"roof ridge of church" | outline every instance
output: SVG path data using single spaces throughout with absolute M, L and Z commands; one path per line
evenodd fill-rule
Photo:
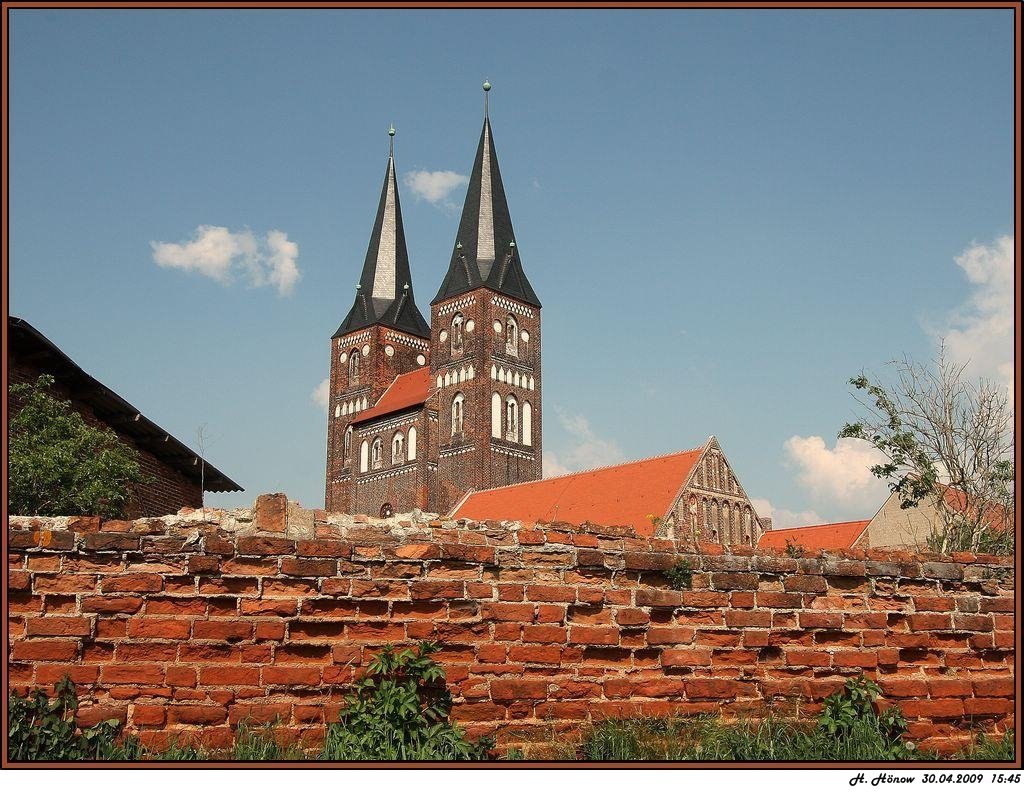
M 493 488 L 472 491 L 469 496 L 481 493 L 488 493 L 500 490 L 527 486 L 545 482 L 549 482 L 581 475 L 619 468 L 703 451 L 707 447 L 704 445 L 693 448 L 646 457 L 605 466 L 600 466 L 567 473 L 545 478 L 506 485 Z

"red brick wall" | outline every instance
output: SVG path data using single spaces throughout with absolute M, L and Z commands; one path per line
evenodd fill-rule
M 661 573 L 683 550 L 669 540 L 628 538 L 611 529 L 584 534 L 565 526 L 516 531 L 496 524 L 385 524 L 291 508 L 279 497 L 261 497 L 256 510 L 207 511 L 128 523 L 79 518 L 17 521 L 9 533 L 10 687 L 51 686 L 66 672 L 79 684 L 85 720 L 119 717 L 151 744 L 160 745 L 182 732 L 222 745 L 239 719 L 281 720 L 283 732 L 316 743 L 337 713 L 346 686 L 382 644 L 436 640 L 455 700 L 454 716 L 474 734 L 496 734 L 503 745 L 529 742 L 603 717 L 753 711 L 769 705 L 810 717 L 847 677 L 865 671 L 908 716 L 911 736 L 927 747 L 951 750 L 975 731 L 997 732 L 1014 726 L 1014 600 L 1012 559 L 969 555 L 949 557 L 868 550 L 795 559 L 744 548 L 731 555 L 716 545 L 688 555 L 694 570 L 692 590 L 672 591 Z
M 122 441 L 137 451 L 142 474 L 149 480 L 136 486 L 135 494 L 126 511 L 127 517 L 134 518 L 149 515 L 173 513 L 184 507 L 197 507 L 203 504 L 203 496 L 199 482 L 191 480 L 147 450 L 140 447 L 131 436 L 109 425 L 95 415 L 90 407 L 58 382 L 53 389 L 55 395 L 62 399 L 71 400 L 72 406 L 89 425 L 106 429 L 113 429 Z M 43 371 L 31 365 L 13 362 L 8 370 L 10 384 L 34 383 Z M 13 411 L 17 409 L 18 403 L 13 401 L 9 407 Z

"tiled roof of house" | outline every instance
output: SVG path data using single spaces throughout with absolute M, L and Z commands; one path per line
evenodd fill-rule
M 587 522 L 604 526 L 630 526 L 640 534 L 653 534 L 651 515 L 661 518 L 667 513 L 704 449 L 695 449 L 643 460 L 525 483 L 471 493 L 453 510 L 452 517 L 480 520 L 516 520 L 526 524 L 559 521 L 579 525 Z
M 850 548 L 861 535 L 871 520 L 862 520 L 765 531 L 758 540 L 758 548 L 781 550 L 785 550 L 787 540 L 808 550 Z
M 952 486 L 945 486 L 943 494 L 944 500 L 949 508 L 962 513 L 969 514 L 972 519 L 978 516 L 977 511 L 970 502 L 968 495 L 960 489 Z M 991 529 L 997 532 L 1001 531 L 1010 523 L 1005 508 L 997 504 L 988 504 L 982 508 L 980 517 L 987 523 Z
M 425 403 L 430 389 L 430 366 L 424 366 L 411 372 L 397 376 L 375 405 L 371 408 L 357 417 L 353 423 L 359 423 L 375 418 L 396 412 Z

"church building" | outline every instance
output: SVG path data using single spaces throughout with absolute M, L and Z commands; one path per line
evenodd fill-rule
M 415 508 L 444 513 L 468 492 L 541 478 L 541 304 L 523 269 L 501 178 L 489 117 L 486 113 L 448 269 L 430 307 L 429 326 L 416 304 L 403 225 L 392 143 L 377 212 L 354 303 L 332 339 L 326 499 L 327 510 L 378 515 Z
M 755 544 L 761 531 L 757 516 L 713 437 L 698 450 L 542 481 L 542 425 L 541 304 L 524 270 L 500 173 L 486 102 L 490 84 L 485 82 L 485 116 L 449 264 L 431 305 L 429 324 L 416 304 L 404 231 L 394 155 L 394 130 L 378 207 L 353 304 L 331 340 L 326 483 L 326 510 L 384 516 L 413 509 L 479 519 L 554 520 L 630 526 L 638 533 L 680 537 L 684 531 L 706 540 Z

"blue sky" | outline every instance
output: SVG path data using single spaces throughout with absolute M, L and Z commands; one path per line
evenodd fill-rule
M 350 306 L 386 165 L 388 123 L 394 123 L 406 232 L 420 309 L 426 314 L 448 261 L 481 122 L 483 78 L 493 82 L 490 119 L 524 267 L 544 305 L 545 449 L 549 471 L 572 470 L 689 448 L 716 434 L 749 495 L 780 524 L 870 517 L 882 491 L 865 472 L 871 456 L 835 438 L 855 407 L 845 380 L 905 352 L 926 359 L 944 334 L 978 374 L 1006 378 L 1012 355 L 1013 143 L 1012 10 L 808 11 L 685 10 L 667 11 L 46 11 L 11 11 L 9 311 L 30 321 L 88 371 L 190 446 L 205 423 L 209 461 L 246 487 L 246 493 L 208 496 L 214 505 L 248 505 L 259 492 L 284 491 L 307 506 L 323 505 L 326 413 L 311 396 L 329 369 L 329 338 Z

